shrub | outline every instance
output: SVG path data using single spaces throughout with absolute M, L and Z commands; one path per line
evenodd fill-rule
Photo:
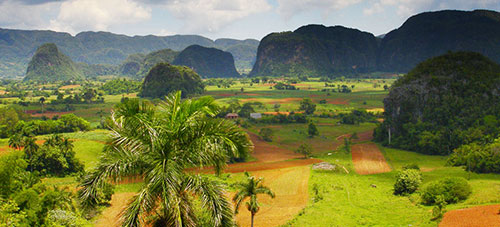
M 262 138 L 263 140 L 268 142 L 272 142 L 273 131 L 269 128 L 262 128 L 261 130 L 260 128 L 259 134 Z
M 415 169 L 404 169 L 398 173 L 396 177 L 396 181 L 394 185 L 394 194 L 399 195 L 406 195 L 414 193 L 419 187 L 422 182 L 422 175 L 420 171 Z
M 439 200 L 438 198 L 442 197 L 447 204 L 456 203 L 463 200 L 467 199 L 472 192 L 471 186 L 468 183 L 464 178 L 458 178 L 445 178 L 441 180 L 431 182 L 426 185 L 423 189 L 421 195 L 422 203 L 427 205 L 431 205 L 436 204 Z
M 412 164 L 407 164 L 402 167 L 403 170 L 413 169 L 416 170 L 420 170 L 420 167 L 415 163 L 410 163 Z

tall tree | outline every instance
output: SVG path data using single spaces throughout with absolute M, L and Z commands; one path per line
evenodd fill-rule
M 252 176 L 247 172 L 245 172 L 246 177 L 247 177 L 246 181 L 238 183 L 235 185 L 238 189 L 238 191 L 233 198 L 233 200 L 236 204 L 235 209 L 235 213 L 237 214 L 241 205 L 246 198 L 249 198 L 249 201 L 246 202 L 247 209 L 251 212 L 251 226 L 253 227 L 254 223 L 254 218 L 255 214 L 259 211 L 259 205 L 257 199 L 257 194 L 266 194 L 273 198 L 275 197 L 274 191 L 273 193 L 270 188 L 262 185 L 263 178 L 256 178 Z
M 87 205 L 95 205 L 99 190 L 109 181 L 118 181 L 124 177 L 141 176 L 144 182 L 143 186 L 121 214 L 122 226 L 138 226 L 146 222 L 145 217 L 153 215 L 151 224 L 165 226 L 196 226 L 193 200 L 195 196 L 201 200 L 201 205 L 211 216 L 212 226 L 233 226 L 233 216 L 230 204 L 225 198 L 223 186 L 218 182 L 207 177 L 187 170 L 189 168 L 213 165 L 215 172 L 220 173 L 229 157 L 245 157 L 252 146 L 247 134 L 232 122 L 224 119 L 214 118 L 219 110 L 212 97 L 202 97 L 198 99 L 181 101 L 181 91 L 170 95 L 157 108 L 144 100 L 132 99 L 119 104 L 111 116 L 111 141 L 95 170 L 85 177 L 81 185 L 80 195 Z

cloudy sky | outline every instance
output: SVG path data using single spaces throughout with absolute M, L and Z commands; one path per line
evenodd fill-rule
M 0 28 L 31 29 L 38 29 L 68 32 L 74 35 L 82 31 L 108 31 L 121 34 L 132 35 L 148 35 L 199 34 L 213 39 L 226 37 L 239 39 L 250 38 L 260 39 L 270 32 L 294 30 L 302 25 L 309 24 L 341 25 L 371 32 L 377 35 L 384 34 L 399 26 L 410 16 L 417 13 L 445 9 L 458 9 L 462 10 L 485 9 L 500 11 L 500 0 L 0 0 Z

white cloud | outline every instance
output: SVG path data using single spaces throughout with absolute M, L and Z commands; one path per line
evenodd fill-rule
M 270 10 L 272 8 L 266 0 L 176 0 L 172 1 L 167 1 L 164 6 L 171 12 L 173 16 L 184 22 L 183 32 L 202 33 L 209 33 L 216 32 L 235 21 L 246 17 Z
M 46 19 L 46 15 L 51 13 L 59 7 L 59 3 L 50 3 L 39 5 L 27 5 L 21 1 L 11 0 L 0 1 L 0 26 L 4 27 L 22 29 L 38 29 L 42 28 L 47 25 Z
M 475 1 L 467 0 L 378 0 L 370 7 L 364 9 L 365 15 L 370 15 L 384 12 L 386 7 L 395 7 L 397 14 L 402 17 L 406 17 L 425 11 L 431 11 L 447 9 L 453 9 L 470 10 L 480 8 L 494 8 L 498 9 L 500 5 L 500 0 L 473 0 Z
M 277 0 L 279 5 L 277 10 L 280 14 L 286 18 L 289 18 L 301 12 L 319 10 L 324 14 L 328 14 L 332 11 L 339 10 L 358 3 L 364 0 Z
M 56 19 L 50 20 L 50 28 L 57 31 L 66 31 L 72 33 L 87 30 L 107 30 L 111 26 L 119 24 L 131 24 L 146 20 L 151 18 L 151 9 L 147 7 L 142 6 L 135 2 L 130 0 L 71 0 L 62 3 L 60 7 L 59 14 Z

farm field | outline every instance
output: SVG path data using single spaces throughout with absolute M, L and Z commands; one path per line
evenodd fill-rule
M 387 94 L 382 85 L 394 83 L 394 79 L 371 79 L 339 81 L 333 83 L 354 86 L 352 93 L 344 93 L 323 91 L 325 83 L 314 79 L 294 85 L 301 90 L 281 90 L 269 89 L 270 84 L 252 84 L 238 80 L 229 88 L 220 88 L 216 86 L 207 86 L 205 95 L 212 95 L 220 105 L 227 106 L 236 101 L 240 104 L 254 103 L 255 113 L 299 112 L 300 101 L 309 97 L 316 106 L 315 115 L 307 118 L 317 126 L 319 135 L 312 137 L 308 136 L 308 123 L 264 123 L 256 122 L 245 128 L 254 144 L 254 151 L 247 162 L 229 164 L 221 176 L 214 177 L 227 184 L 229 199 L 235 192 L 232 184 L 243 179 L 245 170 L 257 177 L 264 177 L 264 183 L 276 193 L 275 199 L 259 195 L 260 210 L 255 217 L 255 226 L 454 226 L 458 217 L 469 217 L 473 219 L 485 213 L 492 214 L 500 202 L 500 176 L 493 174 L 478 174 L 465 172 L 462 168 L 446 166 L 446 157 L 426 155 L 385 147 L 372 141 L 373 130 L 379 123 L 374 121 L 351 124 L 342 124 L 340 119 L 330 116 L 359 109 L 379 113 L 384 110 L 382 100 Z M 96 166 L 108 139 L 110 131 L 97 128 L 115 105 L 123 98 L 135 98 L 137 93 L 125 95 L 104 95 L 104 103 L 82 104 L 72 104 L 73 110 L 40 112 L 41 104 L 20 107 L 34 119 L 50 118 L 68 113 L 72 113 L 90 122 L 92 130 L 88 131 L 61 134 L 73 141 L 76 157 L 83 162 L 86 171 L 90 171 Z M 423 170 L 423 184 L 449 176 L 465 177 L 472 186 L 472 195 L 463 202 L 447 205 L 442 224 L 439 220 L 431 220 L 433 207 L 421 205 L 417 194 L 409 196 L 393 196 L 393 187 L 397 172 L 409 164 L 416 164 Z M 104 208 L 101 214 L 91 219 L 94 226 L 119 226 L 116 217 L 142 184 L 133 180 L 126 180 L 117 185 L 109 207 Z M 78 184 L 76 176 L 45 178 L 44 182 L 51 186 L 70 187 L 76 190 Z M 235 220 L 241 226 L 249 226 L 250 214 L 243 205 Z M 336 171 L 312 170 L 311 165 L 325 161 L 339 167 Z M 295 151 L 302 144 L 310 144 L 312 148 L 312 157 L 305 159 Z M 265 127 L 273 131 L 273 141 L 264 141 L 258 132 Z M 0 156 L 14 151 L 8 145 L 8 139 L 0 139 Z M 344 139 L 349 138 L 355 133 L 358 137 L 351 140 L 351 152 L 345 152 Z M 77 91 L 81 86 L 70 85 L 59 89 Z M 2 98 L 3 102 L 11 103 L 19 101 L 14 98 Z M 484 223 L 493 222 L 497 216 L 489 215 Z M 57 104 L 52 107 L 59 110 L 65 109 L 65 104 Z M 48 138 L 42 135 L 37 137 L 38 144 Z M 210 167 L 199 171 L 210 176 Z M 55 100 L 57 96 L 51 95 L 47 100 Z M 34 101 L 40 97 L 31 97 Z

